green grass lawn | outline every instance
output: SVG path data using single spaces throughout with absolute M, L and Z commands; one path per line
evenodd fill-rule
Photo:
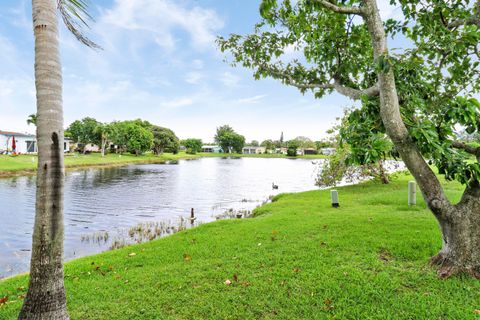
M 66 283 L 69 309 L 72 319 L 425 319 L 480 319 L 474 312 L 480 308 L 480 282 L 466 277 L 456 277 L 446 280 L 438 279 L 435 270 L 428 266 L 429 257 L 437 253 L 442 243 L 436 221 L 420 199 L 415 207 L 407 207 L 407 182 L 412 176 L 402 175 L 389 186 L 370 183 L 339 188 L 340 209 L 330 208 L 329 190 L 281 195 L 275 201 L 256 210 L 257 218 L 214 222 L 155 241 L 76 260 L 66 264 Z M 0 319 L 16 319 L 28 281 L 26 275 L 0 281 L 0 297 L 9 296 L 9 302 L 0 307 Z M 457 183 L 446 183 L 447 194 L 453 199 L 460 198 L 461 188 Z M 231 285 L 224 284 L 227 279 L 231 281 Z
M 128 154 L 119 155 L 117 154 L 109 154 L 102 158 L 99 153 L 95 153 L 87 155 L 75 154 L 67 154 L 65 157 L 65 164 L 66 168 L 92 167 L 99 166 L 110 166 L 123 165 L 133 163 L 162 163 L 166 161 L 185 159 L 191 159 L 203 157 L 225 157 L 225 154 L 201 153 L 194 155 L 190 155 L 183 152 L 175 155 L 170 153 L 166 153 L 160 156 L 156 156 L 152 154 L 147 154 L 139 156 Z M 37 157 L 34 155 L 21 155 L 13 157 L 6 155 L 0 155 L 0 176 L 7 176 L 17 174 L 27 174 L 35 171 L 37 164 Z M 256 155 L 240 154 L 232 154 L 228 157 L 244 157 L 267 158 L 288 158 L 284 155 L 280 154 L 260 154 Z M 316 159 L 325 157 L 321 155 L 309 155 L 305 156 L 299 156 L 298 158 Z
M 117 155 L 119 154 L 109 154 L 103 157 L 98 153 L 83 155 L 75 153 L 65 155 L 65 167 L 70 168 L 92 166 L 119 165 L 133 163 L 159 163 L 174 160 L 194 158 L 198 158 L 198 155 L 188 155 L 184 153 L 180 153 L 175 155 L 166 153 L 160 156 L 156 156 L 152 154 L 137 156 L 129 154 Z M 0 155 L 0 172 L 5 172 L 32 171 L 36 170 L 37 162 L 37 157 L 34 155 L 21 155 L 13 157 L 6 155 Z

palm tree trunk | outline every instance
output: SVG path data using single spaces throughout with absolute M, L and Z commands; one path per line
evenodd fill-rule
M 106 138 L 102 137 L 101 144 L 101 157 L 105 157 L 105 151 L 107 142 Z
M 63 145 L 64 141 L 62 99 L 62 80 L 58 33 L 57 10 L 56 0 L 32 0 L 32 10 L 35 41 L 35 79 L 37 98 L 38 121 L 37 125 L 38 159 L 36 207 L 35 222 L 33 236 L 29 289 L 18 319 L 69 319 L 66 304 L 66 297 L 63 278 L 63 240 L 64 236 L 63 215 L 63 196 L 64 176 Z

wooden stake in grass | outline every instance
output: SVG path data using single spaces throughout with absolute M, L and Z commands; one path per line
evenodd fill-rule
M 337 190 L 331 190 L 331 197 L 332 207 L 337 208 L 339 207 L 339 201 L 338 194 Z
M 414 205 L 416 205 L 416 182 L 414 181 L 409 181 L 408 184 L 408 204 L 409 206 Z

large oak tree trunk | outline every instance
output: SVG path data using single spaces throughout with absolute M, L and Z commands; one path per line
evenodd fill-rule
M 432 262 L 440 265 L 439 273 L 440 277 L 448 277 L 456 273 L 468 273 L 476 277 L 480 277 L 480 188 L 477 181 L 468 186 L 461 201 L 456 205 L 452 205 L 446 197 L 440 182 L 421 154 L 418 148 L 411 138 L 401 116 L 393 68 L 377 71 L 380 96 L 380 114 L 387 133 L 396 147 L 407 167 L 418 183 L 427 204 L 439 222 L 443 237 L 443 246 L 439 254 L 432 258 Z M 364 18 L 371 36 L 375 59 L 377 63 L 380 57 L 388 57 L 388 48 L 383 24 L 378 9 L 376 0 L 364 0 L 365 10 Z
M 63 148 L 64 141 L 62 99 L 62 80 L 59 48 L 56 0 L 32 0 L 32 10 L 35 41 L 35 78 L 38 116 L 37 123 L 38 160 L 35 221 L 34 225 L 29 288 L 18 319 L 69 319 L 66 304 L 66 297 L 63 278 L 63 240 L 64 236 L 63 215 L 63 197 L 64 175 Z

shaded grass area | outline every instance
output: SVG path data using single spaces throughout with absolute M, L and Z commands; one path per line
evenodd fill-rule
M 202 157 L 243 157 L 266 158 L 289 158 L 281 154 L 228 154 L 200 153 L 193 155 L 181 152 L 177 154 L 172 154 L 166 153 L 159 156 L 152 154 L 147 154 L 139 156 L 128 154 L 119 155 L 117 154 L 109 154 L 102 158 L 99 153 L 95 153 L 86 155 L 78 154 L 69 154 L 65 155 L 65 164 L 66 168 L 78 168 L 104 166 L 114 166 L 125 165 L 135 163 L 163 163 L 167 161 L 172 161 L 184 159 L 194 159 Z M 0 176 L 7 176 L 27 174 L 31 174 L 36 171 L 37 163 L 37 157 L 34 155 L 21 155 L 13 157 L 8 155 L 0 155 Z M 300 156 L 297 158 L 314 159 L 324 158 L 324 155 L 308 155 L 304 156 Z
M 407 182 L 412 176 L 400 175 L 398 179 L 388 186 L 371 183 L 339 188 L 341 208 L 330 208 L 329 190 L 280 195 L 271 203 L 258 208 L 253 219 L 219 221 L 207 224 L 155 241 L 76 260 L 66 264 L 66 282 L 69 309 L 72 319 L 478 319 L 474 311 L 480 309 L 480 282 L 466 277 L 457 277 L 447 280 L 439 280 L 434 269 L 428 266 L 428 258 L 437 253 L 441 245 L 440 236 L 436 221 L 420 199 L 416 207 L 407 207 Z M 0 282 L 0 297 L 7 296 L 10 300 L 0 308 L 0 319 L 14 319 L 21 305 L 27 282 L 27 276 L 20 276 Z M 445 183 L 450 199 L 459 199 L 462 189 L 457 183 Z

